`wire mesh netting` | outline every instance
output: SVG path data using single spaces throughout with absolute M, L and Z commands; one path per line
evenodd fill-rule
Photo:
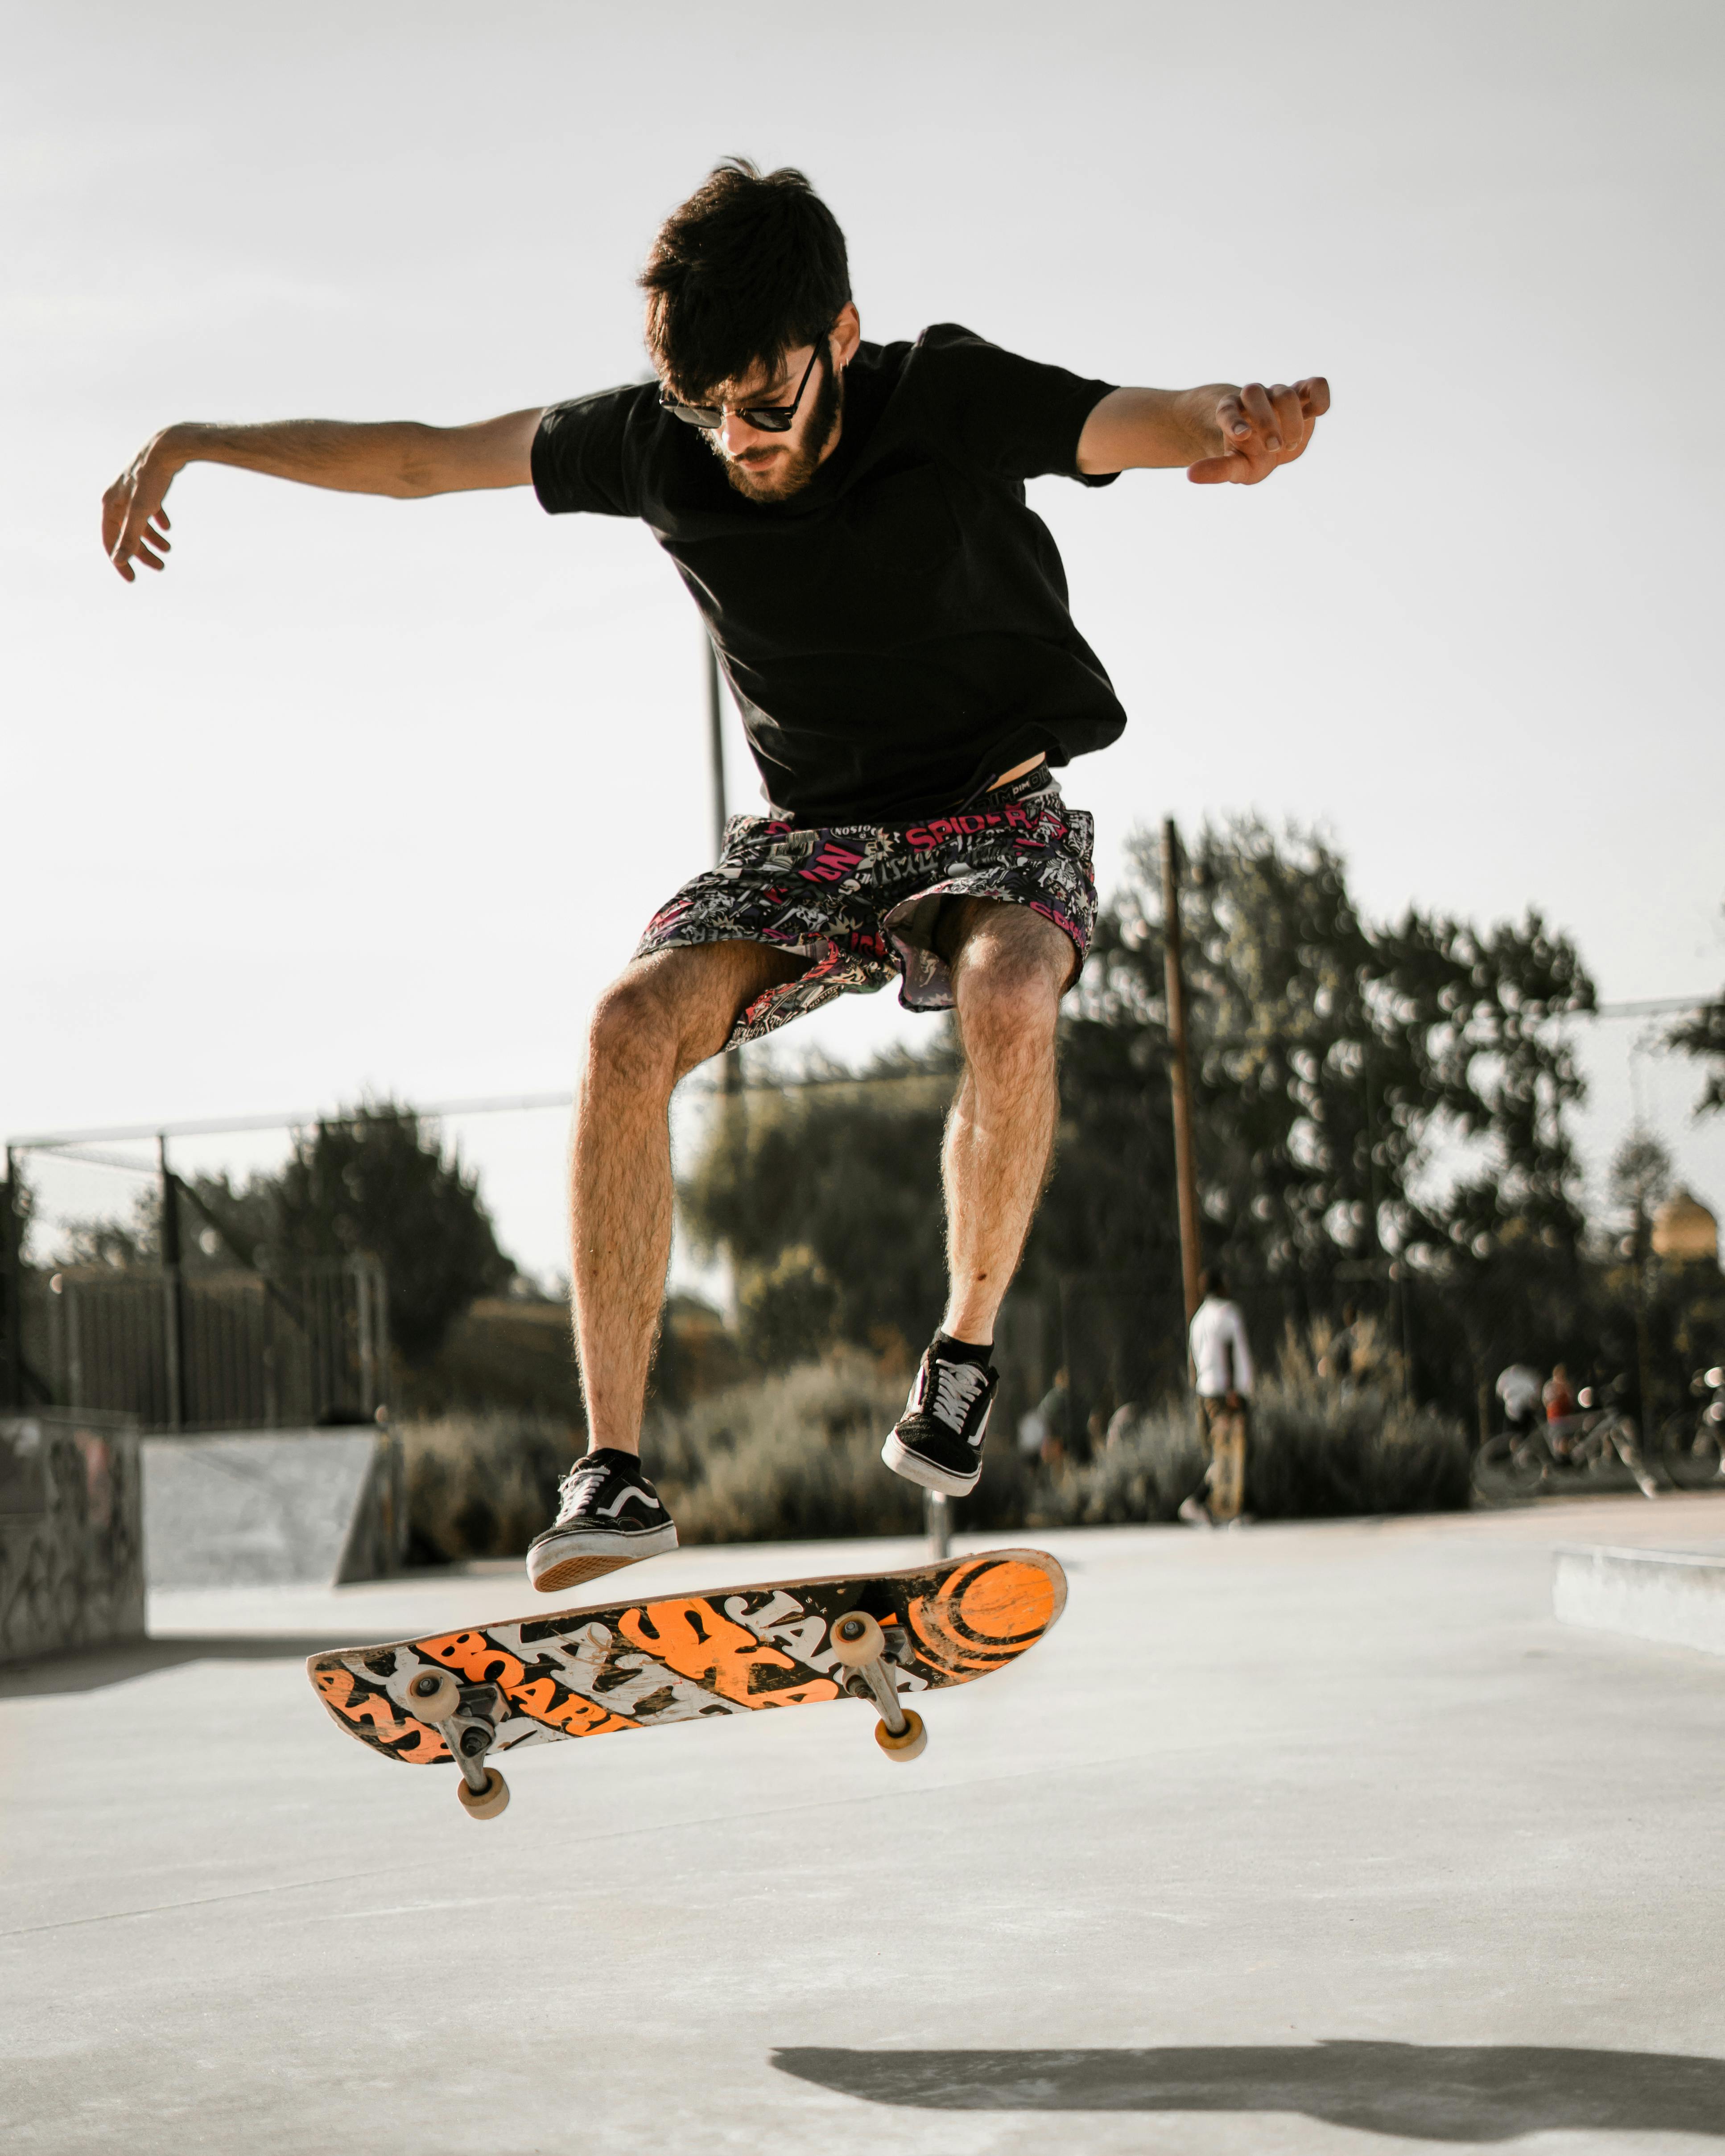
M 371 1259 L 357 1258 L 305 1265 L 282 1274 L 228 1271 L 179 1275 L 158 1268 L 81 1267 L 26 1270 L 22 1276 L 22 1348 L 27 1387 L 33 1395 L 76 1409 L 110 1409 L 136 1414 L 144 1428 L 195 1430 L 300 1427 L 367 1421 L 388 1402 L 388 1303 L 382 1269 Z

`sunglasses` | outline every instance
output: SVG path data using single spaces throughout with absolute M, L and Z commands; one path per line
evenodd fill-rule
M 802 398 L 825 342 L 824 336 L 816 341 L 809 362 L 790 404 L 738 408 L 734 415 L 756 430 L 771 433 L 786 433 L 791 429 Z M 660 408 L 687 424 L 712 432 L 721 426 L 726 415 L 725 407 L 690 404 L 674 399 L 660 391 Z

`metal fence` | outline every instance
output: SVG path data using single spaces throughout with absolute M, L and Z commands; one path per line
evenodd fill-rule
M 153 1430 L 298 1427 L 367 1420 L 388 1403 L 389 1342 L 385 1277 L 375 1260 L 358 1259 L 311 1264 L 281 1274 L 245 1270 L 193 1272 L 102 1266 L 23 1270 L 20 1281 L 23 1376 L 32 1398 L 74 1409 L 122 1410 Z

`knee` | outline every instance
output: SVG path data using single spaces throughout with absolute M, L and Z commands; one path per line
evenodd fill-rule
M 974 1060 L 978 1055 L 992 1060 L 1038 1057 L 1052 1051 L 1061 984 L 1041 954 L 995 946 L 968 952 L 958 986 L 957 1006 L 965 1043 Z
M 616 1084 L 639 1090 L 669 1091 L 675 1081 L 678 1035 L 676 1015 L 650 977 L 627 973 L 606 989 L 593 1009 L 588 1028 L 587 1086 Z

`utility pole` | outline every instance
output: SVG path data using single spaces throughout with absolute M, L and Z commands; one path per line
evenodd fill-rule
M 727 816 L 720 672 L 716 646 L 710 634 L 706 640 L 707 695 L 715 861 L 722 857 Z M 721 1057 L 721 1085 L 723 1094 L 734 1095 L 740 1091 L 742 1076 L 738 1055 L 728 1050 Z
M 1201 1257 L 1183 962 L 1183 938 L 1179 901 L 1181 844 L 1172 817 L 1163 819 L 1162 861 L 1166 992 L 1170 1049 L 1170 1074 L 1185 1316 L 1189 1326 L 1199 1306 Z
M 726 793 L 722 727 L 722 708 L 720 673 L 716 648 L 710 636 L 706 644 L 713 845 L 716 861 L 722 854 L 727 817 Z
M 1401 1340 L 1404 1395 L 1411 1399 L 1413 1394 L 1413 1338 L 1405 1260 L 1400 1254 L 1390 1258 L 1382 1239 L 1381 1223 L 1382 1195 L 1376 1138 L 1378 1101 L 1373 1081 L 1370 1042 L 1366 1043 L 1363 1055 L 1363 1079 L 1365 1103 L 1365 1132 L 1370 1189 L 1373 1240 L 1380 1255 L 1387 1260 L 1388 1280 L 1396 1292 Z
M 177 1183 L 169 1164 L 166 1135 L 157 1136 L 160 1197 L 159 1231 L 164 1301 L 163 1311 L 169 1426 L 175 1430 L 183 1430 L 186 1419 L 185 1348 L 186 1344 L 184 1292 Z
M 17 1408 L 23 1406 L 22 1276 L 20 1247 L 21 1206 L 19 1202 L 18 1165 L 13 1147 L 5 1147 L 5 1182 L 0 1192 L 0 1408 Z
M 1646 1203 L 1647 1191 L 1645 1182 L 1638 1177 L 1634 1193 L 1633 1255 L 1640 1439 L 1644 1456 L 1651 1448 L 1652 1439 L 1651 1385 L 1652 1377 L 1648 1311 L 1651 1256 L 1651 1223 Z

